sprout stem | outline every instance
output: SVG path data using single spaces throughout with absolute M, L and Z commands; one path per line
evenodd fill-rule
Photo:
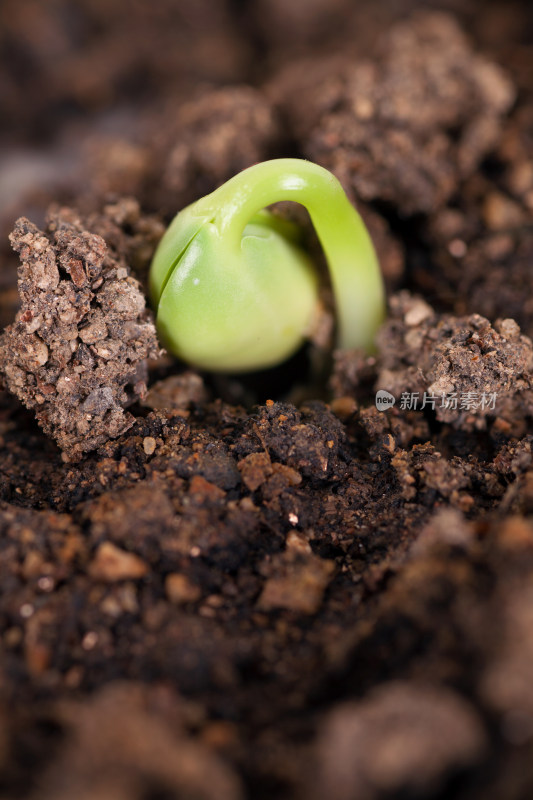
M 308 211 L 326 256 L 330 272 L 335 298 L 338 323 L 338 344 L 341 349 L 361 348 L 367 351 L 373 350 L 376 332 L 385 315 L 385 300 L 384 289 L 378 262 L 370 237 L 360 216 L 347 198 L 339 181 L 327 170 L 310 162 L 298 159 L 277 159 L 255 165 L 243 171 L 196 204 L 195 213 L 208 214 L 228 245 L 240 251 L 244 229 L 254 214 L 275 202 L 287 200 L 302 204 Z

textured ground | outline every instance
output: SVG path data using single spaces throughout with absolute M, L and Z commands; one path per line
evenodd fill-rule
M 133 4 L 59 0 L 25 5 L 6 0 L 0 8 L 0 154 L 0 322 L 7 327 L 0 344 L 4 390 L 0 390 L 0 799 L 5 800 L 272 800 L 415 800 L 524 800 L 533 794 L 533 456 L 532 403 L 533 23 L 526 2 L 428 2 L 357 3 L 338 0 L 233 2 Z M 327 352 L 327 335 L 275 371 L 243 377 L 202 375 L 159 354 L 143 293 L 150 259 L 166 223 L 178 209 L 254 161 L 282 155 L 309 157 L 335 171 L 369 223 L 387 280 L 390 312 L 374 356 Z M 377 388 L 394 394 L 395 406 L 380 412 L 374 403 Z M 302 220 L 311 252 L 318 248 L 304 215 L 285 207 L 280 212 Z

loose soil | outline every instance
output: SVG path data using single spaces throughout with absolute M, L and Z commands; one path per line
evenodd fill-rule
M 0 799 L 5 800 L 356 800 L 414 799 L 521 800 L 533 796 L 533 151 L 533 18 L 527 2 L 385 0 L 377 5 L 346 0 L 282 3 L 278 0 L 139 3 L 54 0 L 34 5 L 5 0 L 0 7 L 0 324 L 0 543 Z M 377 246 L 389 294 L 389 313 L 374 354 L 332 352 L 333 304 L 324 273 L 324 319 L 312 342 L 284 366 L 246 377 L 201 374 L 161 353 L 145 297 L 149 261 L 166 225 L 175 212 L 253 162 L 279 156 L 305 156 L 335 171 L 367 222 Z M 308 246 L 320 264 L 320 249 L 302 210 L 283 203 L 276 212 L 301 221 Z M 376 390 L 393 394 L 395 405 L 376 406 Z

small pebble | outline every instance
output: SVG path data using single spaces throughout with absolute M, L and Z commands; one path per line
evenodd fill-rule
M 118 548 L 110 542 L 103 542 L 97 549 L 95 557 L 90 566 L 89 571 L 90 575 L 97 580 L 101 580 L 107 582 L 112 582 L 127 579 L 135 579 L 143 577 L 148 571 L 148 565 L 140 558 L 136 555 Z
M 153 454 L 156 448 L 156 440 L 150 436 L 146 436 L 143 441 L 143 447 L 145 454 L 149 456 Z
M 201 597 L 202 593 L 200 587 L 192 582 L 185 575 L 178 573 L 173 573 L 168 575 L 165 581 L 165 591 L 168 598 L 171 602 L 179 605 L 198 601 Z

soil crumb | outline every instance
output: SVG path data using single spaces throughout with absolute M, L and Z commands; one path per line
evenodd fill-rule
M 116 258 L 102 237 L 86 229 L 74 210 L 62 209 L 50 213 L 44 233 L 25 218 L 19 219 L 11 236 L 12 247 L 20 254 L 19 289 L 22 305 L 13 324 L 7 327 L 0 340 L 0 366 L 7 388 L 19 397 L 27 408 L 34 410 L 38 421 L 45 432 L 54 438 L 68 459 L 78 457 L 126 431 L 135 420 L 125 407 L 146 394 L 146 358 L 159 356 L 159 349 L 154 326 L 138 282 L 131 277 L 124 261 Z
M 515 94 L 512 82 L 500 67 L 474 52 L 460 28 L 451 16 L 434 12 L 420 12 L 385 31 L 375 57 L 371 60 L 360 60 L 346 55 L 299 61 L 288 66 L 272 83 L 270 91 L 301 142 L 308 157 L 332 170 L 355 198 L 389 203 L 403 216 L 434 211 L 448 199 L 458 183 L 475 170 L 483 157 L 495 144 L 501 131 L 502 117 L 513 101 Z

